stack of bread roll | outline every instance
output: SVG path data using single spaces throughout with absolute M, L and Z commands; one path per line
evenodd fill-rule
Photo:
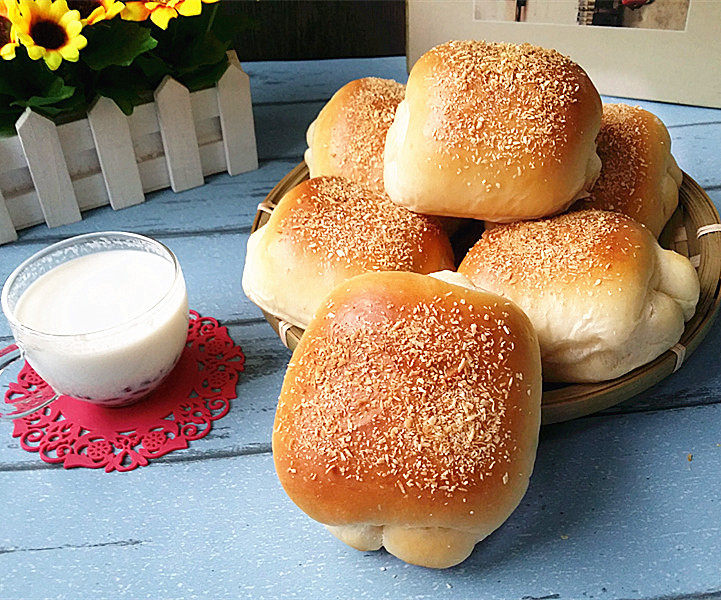
M 464 561 L 478 542 L 502 524 L 519 503 L 529 483 L 538 441 L 542 382 L 596 382 L 616 378 L 656 358 L 677 343 L 699 300 L 699 277 L 687 258 L 661 247 L 656 239 L 677 206 L 682 174 L 671 155 L 669 134 L 660 119 L 636 106 L 602 105 L 598 92 L 582 68 L 558 52 L 529 45 L 455 41 L 435 47 L 417 60 L 406 85 L 371 77 L 349 83 L 335 94 L 308 129 L 306 160 L 312 177 L 284 195 L 267 224 L 250 236 L 243 279 L 244 292 L 263 309 L 307 330 L 291 358 L 282 388 L 272 435 L 278 478 L 293 501 L 345 543 L 364 551 L 382 548 L 408 562 L 438 569 Z M 448 225 L 460 220 L 466 248 L 454 263 Z

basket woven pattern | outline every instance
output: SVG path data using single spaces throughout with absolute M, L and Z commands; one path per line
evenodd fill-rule
M 716 317 L 721 300 L 721 226 L 718 212 L 707 194 L 692 178 L 685 174 L 679 194 L 679 206 L 665 227 L 659 239 L 661 245 L 688 257 L 697 269 L 702 288 L 695 315 L 687 323 L 678 344 L 654 360 L 617 379 L 591 384 L 577 384 L 553 385 L 543 389 L 542 422 L 546 424 L 565 421 L 599 411 L 624 401 L 656 384 L 680 368 L 687 357 L 694 351 L 705 336 Z M 259 206 L 251 230 L 255 231 L 266 223 L 273 209 L 285 193 L 310 176 L 305 162 L 301 162 L 278 183 Z M 293 351 L 303 334 L 303 330 L 263 311 L 266 318 L 286 346 Z

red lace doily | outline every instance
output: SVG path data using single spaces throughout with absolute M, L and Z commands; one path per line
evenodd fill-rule
M 236 387 L 239 372 L 243 371 L 245 358 L 241 349 L 229 336 L 226 328 L 219 325 L 216 320 L 191 311 L 187 345 L 178 363 L 165 382 L 147 398 L 131 406 L 118 408 L 105 408 L 65 396 L 61 397 L 45 408 L 14 421 L 13 437 L 19 438 L 22 449 L 32 452 L 38 452 L 42 460 L 49 463 L 62 463 L 64 467 L 103 468 L 107 471 L 129 471 L 178 449 L 187 448 L 190 442 L 206 436 L 212 428 L 212 422 L 226 416 L 232 399 L 237 398 Z M 11 383 L 5 397 L 7 403 L 21 402 L 31 397 L 52 398 L 52 390 L 29 365 L 25 364 L 16 382 Z

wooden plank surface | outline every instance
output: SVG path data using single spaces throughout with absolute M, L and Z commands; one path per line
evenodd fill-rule
M 162 141 L 172 189 L 176 192 L 199 186 L 204 182 L 191 106 L 189 90 L 181 84 L 167 75 L 154 93 Z
M 244 70 L 250 75 L 253 87 L 253 99 L 255 104 L 278 103 L 282 104 L 313 101 L 325 101 L 340 87 L 353 79 L 372 76 L 393 79 L 405 83 L 407 79 L 405 57 L 385 57 L 372 60 L 362 59 L 333 59 L 318 61 L 304 61 L 272 62 L 264 61 L 243 63 Z M 669 126 L 714 122 L 718 123 L 721 119 L 718 109 L 681 105 L 615 97 L 604 97 L 607 102 L 623 102 L 641 106 L 653 112 Z
M 238 455 L 269 444 L 275 406 L 286 366 L 291 354 L 279 341 L 262 318 L 249 312 L 242 319 L 226 319 L 231 336 L 247 351 L 246 371 L 243 377 L 244 384 L 239 388 L 240 400 L 236 402 L 230 414 L 217 424 L 207 438 L 177 454 L 198 457 L 232 454 Z M 650 414 L 669 410 L 719 404 L 721 400 L 721 376 L 717 371 L 718 358 L 712 350 L 721 347 L 721 327 L 716 325 L 703 344 L 710 351 L 694 353 L 683 368 L 656 387 L 603 413 L 607 415 Z M 22 451 L 16 441 L 2 435 L 4 425 L 0 423 L 0 471 L 17 469 L 54 468 L 39 462 L 36 456 Z M 201 308 L 207 304 L 194 302 L 191 294 L 191 307 Z M 2 345 L 10 342 L 10 338 L 3 338 Z
M 16 123 L 16 128 L 33 181 L 45 221 L 49 227 L 55 227 L 80 220 L 80 212 L 56 128 L 50 120 L 27 109 Z
M 0 473 L 2 485 L 24 501 L 8 503 L 0 539 L 1 597 L 27 597 L 29 589 L 66 598 L 87 597 L 89 589 L 98 597 L 321 598 L 470 598 L 494 599 L 673 598 L 680 594 L 719 592 L 721 506 L 717 494 L 721 482 L 719 434 L 703 424 L 721 419 L 721 406 L 583 420 L 583 429 L 574 424 L 545 427 L 529 492 L 508 522 L 478 546 L 468 562 L 444 572 L 407 566 L 384 552 L 361 553 L 344 546 L 294 507 L 284 494 L 274 474 L 270 453 L 263 451 L 202 461 L 167 462 L 127 474 L 50 470 Z M 82 502 L 70 501 L 82 490 Z
M 282 491 L 273 471 L 269 442 L 277 394 L 290 355 L 239 288 L 248 230 L 257 205 L 274 184 L 301 158 L 305 128 L 339 83 L 380 70 L 402 74 L 402 59 L 336 62 L 248 65 L 256 101 L 255 117 L 261 161 L 260 169 L 237 177 L 215 176 L 205 186 L 176 194 L 168 190 L 150 194 L 146 202 L 116 213 L 106 206 L 87 213 L 81 222 L 52 230 L 42 226 L 20 232 L 20 240 L 0 248 L 0 281 L 20 261 L 50 242 L 89 230 L 124 229 L 154 235 L 178 253 L 188 284 L 191 307 L 223 320 L 248 357 L 238 390 L 240 397 L 208 437 L 137 472 L 110 475 L 82 470 L 64 472 L 19 449 L 8 424 L 0 424 L 0 489 L 12 490 L 6 518 L 0 528 L 0 597 L 76 597 L 421 598 L 498 598 L 705 599 L 721 597 L 721 505 L 718 500 L 721 474 L 721 371 L 718 367 L 721 327 L 717 322 L 702 346 L 676 374 L 646 393 L 600 415 L 543 429 L 537 464 L 527 496 L 509 521 L 478 548 L 467 563 L 443 573 L 407 566 L 384 553 L 359 553 L 345 547 L 295 508 Z M 651 109 L 671 124 L 674 154 L 693 177 L 703 180 L 717 206 L 721 206 L 721 174 L 707 152 L 718 157 L 721 111 L 655 104 Z M 0 318 L 0 343 L 9 341 L 7 324 Z M 273 97 L 293 100 L 287 104 L 267 101 Z
M 244 72 L 236 57 L 235 53 L 229 53 L 229 62 L 228 67 L 216 86 L 221 128 L 223 133 L 223 142 L 228 174 L 235 175 L 257 169 L 258 161 L 249 76 Z
M 0 245 L 17 239 L 17 233 L 7 208 L 6 202 L 0 190 Z
M 114 211 L 144 202 L 144 195 L 131 139 L 127 118 L 113 101 L 106 97 L 100 97 L 89 112 L 88 117 L 110 204 Z

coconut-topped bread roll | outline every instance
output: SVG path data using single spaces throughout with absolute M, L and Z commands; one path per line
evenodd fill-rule
M 472 218 L 501 222 L 538 218 L 564 211 L 576 200 L 586 195 L 598 176 L 601 164 L 595 150 L 601 115 L 601 102 L 597 91 L 584 71 L 574 62 L 555 51 L 532 46 L 476 41 L 453 41 L 435 47 L 422 56 L 411 70 L 404 101 L 399 106 L 386 140 L 384 177 L 386 191 L 395 202 L 419 213 Z
M 695 270 L 688 259 L 670 250 L 664 250 L 646 228 L 623 214 L 591 209 L 540 220 L 498 226 L 485 233 L 462 261 L 458 270 L 476 285 L 512 300 L 526 312 L 537 331 L 541 348 L 544 379 L 552 381 L 593 382 L 616 378 L 655 358 L 678 342 L 686 321 L 693 315 L 699 295 L 699 281 Z
M 383 153 L 387 131 L 391 124 L 397 107 L 404 95 L 405 86 L 392 80 L 369 77 L 352 81 L 340 88 L 323 108 L 308 129 L 307 136 L 308 149 L 305 154 L 305 161 L 309 168 L 311 177 L 324 176 L 341 176 L 365 185 L 377 192 L 383 193 Z
M 376 273 L 359 276 L 337 287 L 321 306 L 293 354 L 282 387 L 273 432 L 273 453 L 278 476 L 289 497 L 309 516 L 327 525 L 332 534 L 362 552 L 384 548 L 406 562 L 439 569 L 460 563 L 471 553 L 476 543 L 498 528 L 518 505 L 527 488 L 535 458 L 540 422 L 541 377 L 538 343 L 529 319 L 512 303 L 497 296 L 414 273 Z
M 678 193 L 683 175 L 670 151 L 671 141 L 668 131 L 660 119 L 644 109 L 621 104 L 604 104 L 601 128 L 597 141 L 597 151 L 602 161 L 601 173 L 590 193 L 590 197 L 577 203 L 578 209 L 595 208 L 620 212 L 647 226 L 657 238 L 678 205 Z
M 294 325 L 305 327 L 324 297 L 338 284 L 356 275 L 370 271 L 413 271 L 424 273 L 454 268 L 453 252 L 447 236 L 433 218 L 416 214 L 395 205 L 384 195 L 379 195 L 364 187 L 339 177 L 319 177 L 302 182 L 283 196 L 267 223 L 249 237 L 242 284 L 246 295 L 258 306 Z

